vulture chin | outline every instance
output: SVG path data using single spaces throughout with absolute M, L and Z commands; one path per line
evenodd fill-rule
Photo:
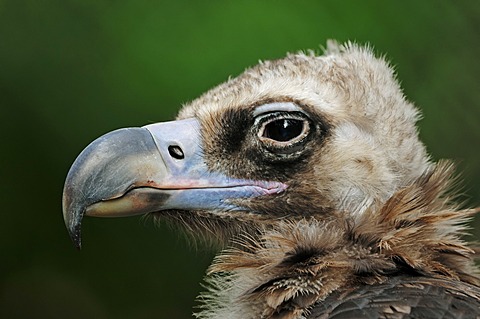
M 219 241 L 224 247 L 208 270 L 206 281 L 207 291 L 199 297 L 201 308 L 197 318 L 480 318 L 480 280 L 473 260 L 475 252 L 462 238 L 466 231 L 465 224 L 477 210 L 459 208 L 452 192 L 453 166 L 449 161 L 432 162 L 418 136 L 416 125 L 420 113 L 404 96 L 391 66 L 382 58 L 377 58 L 368 47 L 331 42 L 321 57 L 311 53 L 288 54 L 284 59 L 263 62 L 207 92 L 182 108 L 176 120 L 113 131 L 95 140 L 78 156 L 68 174 L 63 195 L 63 215 L 70 235 L 77 248 L 81 246 L 81 223 L 84 216 L 115 217 L 147 214 L 177 223 L 199 238 Z

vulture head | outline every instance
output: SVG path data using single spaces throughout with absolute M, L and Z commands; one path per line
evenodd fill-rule
M 63 197 L 63 210 L 66 226 L 76 246 L 81 245 L 81 221 L 84 216 L 114 217 L 148 214 L 177 223 L 196 236 L 221 242 L 225 248 L 214 260 L 206 279 L 208 291 L 200 297 L 203 307 L 197 316 L 201 318 L 326 318 L 336 315 L 351 318 L 366 315 L 428 318 L 428 312 L 443 311 L 456 317 L 464 313 L 480 314 L 479 280 L 473 261 L 474 252 L 461 238 L 465 230 L 464 224 L 476 210 L 459 210 L 452 200 L 452 164 L 446 161 L 434 163 L 430 160 L 415 128 L 420 113 L 405 97 L 390 66 L 384 59 L 375 57 L 371 49 L 348 43 L 343 46 L 331 41 L 323 55 L 307 54 L 290 54 L 282 59 L 262 62 L 207 92 L 182 108 L 176 120 L 113 131 L 92 142 L 76 159 L 66 179 Z

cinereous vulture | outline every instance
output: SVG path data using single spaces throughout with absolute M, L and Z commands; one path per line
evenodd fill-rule
M 321 56 L 311 53 L 290 54 L 280 60 L 264 61 L 205 93 L 182 108 L 175 121 L 150 124 L 143 127 L 118 129 L 95 140 L 78 156 L 68 174 L 63 192 L 63 212 L 66 225 L 76 246 L 81 246 L 81 223 L 84 216 L 125 216 L 149 214 L 158 219 L 178 223 L 198 238 L 222 242 L 224 248 L 213 261 L 206 278 L 207 291 L 199 297 L 203 308 L 194 316 L 201 318 L 480 318 L 480 282 L 474 260 L 474 250 L 462 238 L 466 231 L 465 224 L 477 210 L 458 208 L 452 190 L 454 165 L 447 161 L 432 162 L 419 138 L 416 125 L 420 113 L 405 97 L 392 69 L 385 59 L 376 57 L 370 48 L 350 43 L 340 45 L 331 41 Z

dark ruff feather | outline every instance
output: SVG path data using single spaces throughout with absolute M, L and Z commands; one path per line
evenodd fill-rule
M 425 281 L 427 286 L 435 284 L 431 280 L 441 280 L 447 291 L 463 291 L 480 308 L 480 284 L 473 261 L 474 252 L 463 239 L 465 224 L 478 209 L 459 210 L 450 200 L 452 196 L 453 167 L 451 163 L 442 161 L 410 185 L 398 191 L 382 207 L 372 207 L 355 219 L 345 212 L 339 212 L 335 218 L 322 219 L 318 216 L 296 220 L 283 220 L 262 231 L 259 236 L 253 234 L 237 237 L 237 245 L 222 252 L 209 269 L 210 292 L 202 297 L 208 303 L 200 317 L 219 316 L 225 313 L 233 314 L 236 310 L 243 311 L 243 318 L 298 318 L 313 311 L 315 319 L 322 314 L 316 307 L 328 308 L 328 304 L 321 302 L 327 298 L 329 302 L 341 304 L 341 299 L 362 286 L 386 285 L 394 287 L 397 280 L 400 288 L 403 281 L 397 278 L 409 277 L 405 282 L 414 278 Z M 393 295 L 394 300 L 403 298 Z

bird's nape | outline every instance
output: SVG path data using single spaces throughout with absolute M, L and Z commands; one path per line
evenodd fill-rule
M 480 314 L 480 282 L 472 248 L 462 238 L 466 231 L 465 224 L 477 210 L 459 209 L 452 192 L 453 166 L 449 161 L 432 162 L 418 136 L 416 125 L 420 113 L 404 96 L 392 69 L 384 59 L 375 57 L 370 49 L 350 43 L 341 46 L 331 41 L 324 55 L 289 54 L 285 59 L 265 61 L 209 91 L 183 107 L 176 121 L 118 130 L 97 139 L 80 154 L 67 176 L 63 200 L 65 222 L 76 245 L 80 247 L 80 227 L 83 216 L 124 216 L 152 213 L 156 219 L 174 221 L 192 233 L 218 239 L 227 246 L 215 259 L 206 278 L 209 289 L 200 297 L 203 307 L 197 318 L 355 318 L 366 315 L 375 318 L 478 318 Z

